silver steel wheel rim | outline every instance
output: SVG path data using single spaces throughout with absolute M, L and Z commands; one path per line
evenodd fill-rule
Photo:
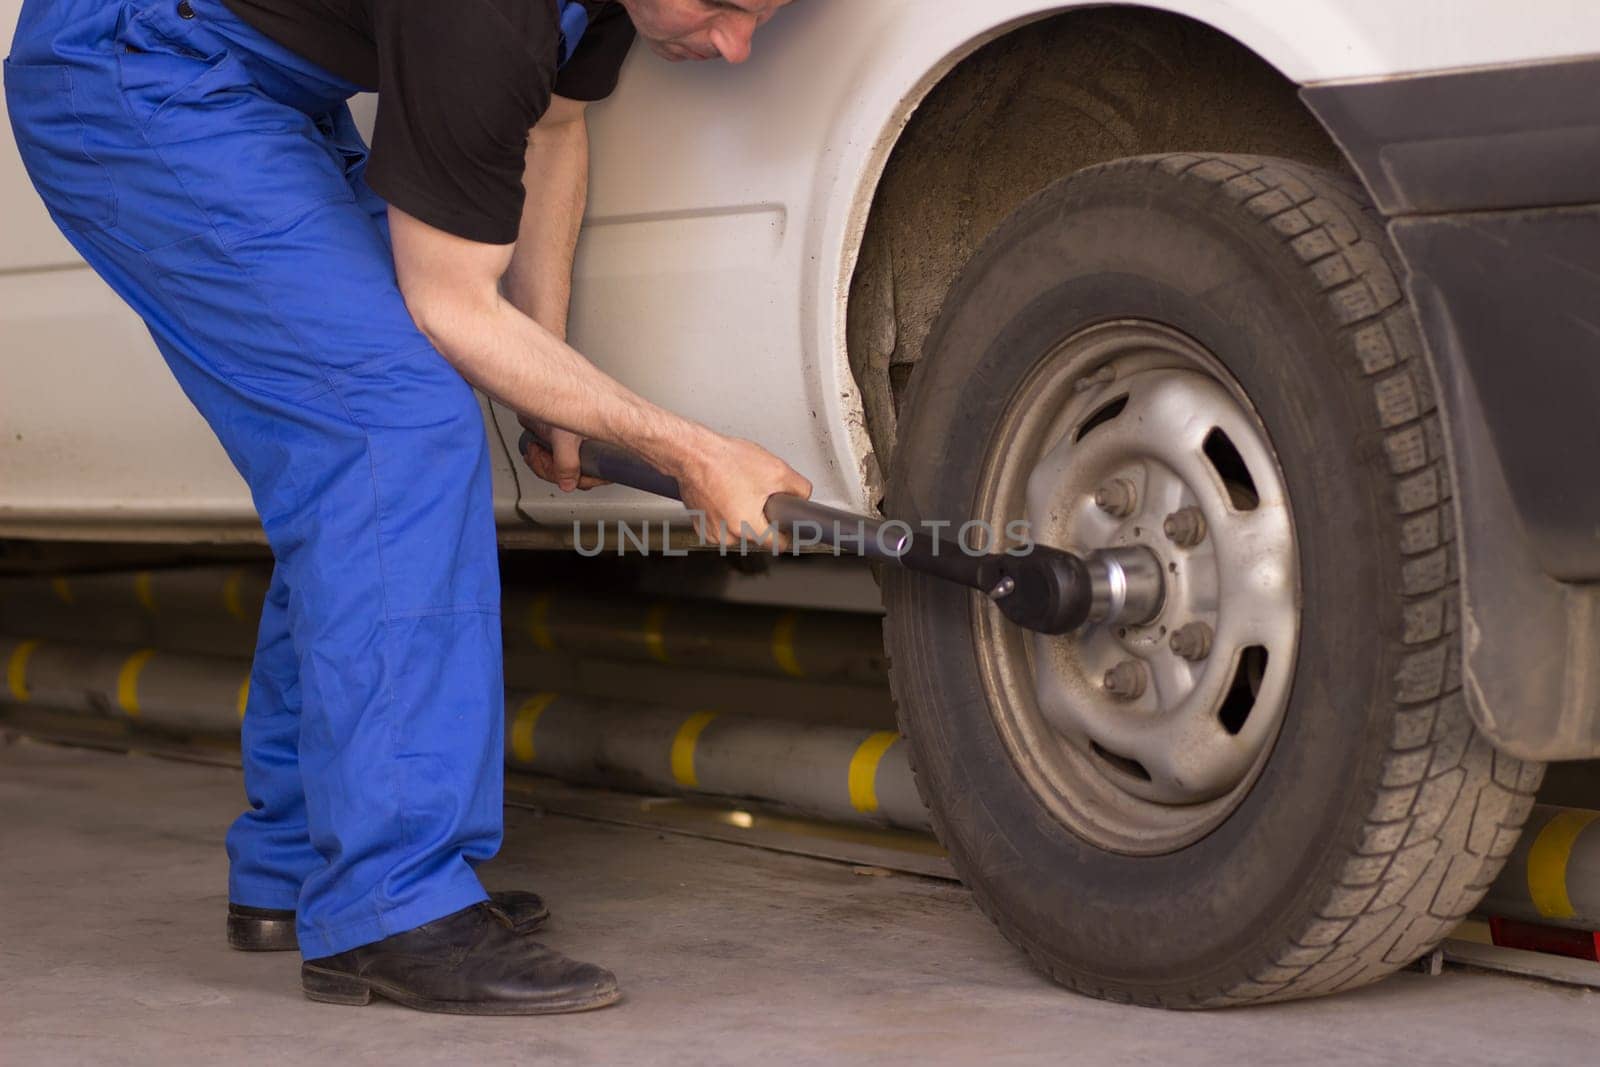
M 1065 638 L 1031 633 L 1012 625 L 986 598 L 972 597 L 977 650 L 991 709 L 1007 747 L 1029 786 L 1073 832 L 1102 848 L 1129 854 L 1159 854 L 1189 845 L 1219 825 L 1247 794 L 1270 753 L 1288 705 L 1300 627 L 1299 569 L 1293 519 L 1280 466 L 1259 417 L 1227 370 L 1191 338 L 1158 324 L 1130 320 L 1097 325 L 1070 338 L 1039 362 L 1003 420 L 980 483 L 977 515 L 999 531 L 1020 515 L 1036 541 L 1077 552 L 1143 544 L 1159 557 L 1168 589 L 1161 613 L 1142 627 L 1093 625 Z M 1210 654 L 1189 660 L 1174 650 L 1173 632 L 1196 622 L 1211 628 Z M 1195 531 L 1180 522 L 1170 536 L 1165 519 L 1191 507 L 1204 519 L 1204 538 L 1189 546 Z M 1112 684 L 1106 673 L 1129 662 L 1143 675 L 1142 694 Z M 1111 486 L 1101 500 L 1122 505 L 1121 490 L 1132 489 L 1132 506 L 1122 515 L 1096 503 L 1097 492 Z

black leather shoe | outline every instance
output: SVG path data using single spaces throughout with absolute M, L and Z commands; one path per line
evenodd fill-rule
M 230 947 L 243 951 L 284 951 L 298 949 L 294 911 L 256 908 L 230 903 L 228 908 L 227 939 Z M 517 933 L 528 934 L 540 928 L 549 918 L 549 910 L 540 896 L 534 892 L 510 890 L 490 893 L 489 904 L 498 910 Z
M 517 932 L 500 911 L 487 904 L 477 904 L 417 928 L 336 955 L 307 961 L 302 966 L 302 989 L 309 999 L 330 1004 L 365 1005 L 376 995 L 417 1010 L 467 1015 L 530 1015 L 590 1010 L 615 1002 L 621 995 L 614 975 L 597 965 L 574 961 Z

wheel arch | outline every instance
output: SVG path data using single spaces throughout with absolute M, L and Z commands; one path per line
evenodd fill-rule
M 942 305 L 943 294 L 986 235 L 1024 200 L 1074 170 L 1126 156 L 1197 149 L 1283 156 L 1349 171 L 1349 161 L 1299 96 L 1299 86 L 1274 64 L 1229 34 L 1188 16 L 1141 5 L 1049 11 L 998 29 L 943 57 L 904 100 L 882 148 L 882 168 L 861 185 L 841 286 L 846 288 L 845 339 L 850 372 L 863 408 L 856 446 L 870 450 L 862 466 L 873 502 L 879 502 L 894 446 L 897 400 Z

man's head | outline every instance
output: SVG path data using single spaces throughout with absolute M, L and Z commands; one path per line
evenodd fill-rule
M 791 0 L 621 0 L 643 40 L 660 56 L 672 61 L 724 59 L 731 63 L 741 63 L 750 56 L 753 32 Z

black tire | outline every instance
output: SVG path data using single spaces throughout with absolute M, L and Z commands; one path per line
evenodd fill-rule
M 1349 179 L 1280 159 L 1176 155 L 1125 160 L 1077 172 L 1025 204 L 991 236 L 954 286 L 911 382 L 890 479 L 887 512 L 906 521 L 969 519 L 992 434 L 1034 365 L 1062 339 L 1096 322 L 1128 318 L 1158 321 L 1197 340 L 1224 365 L 1255 406 L 1279 456 L 1300 542 L 1301 634 L 1291 697 L 1277 739 L 1252 787 L 1223 823 L 1197 841 L 1162 855 L 1133 856 L 1098 849 L 1051 815 L 1007 753 L 975 655 L 972 592 L 891 568 L 883 577 L 891 682 L 925 802 L 956 868 L 1000 930 L 1061 984 L 1096 996 L 1170 1008 L 1199 1008 L 1325 994 L 1370 982 L 1423 955 L 1472 909 L 1515 844 L 1544 768 L 1497 753 L 1471 723 L 1460 689 L 1450 478 L 1417 325 L 1399 284 L 1397 261 L 1376 215 Z

